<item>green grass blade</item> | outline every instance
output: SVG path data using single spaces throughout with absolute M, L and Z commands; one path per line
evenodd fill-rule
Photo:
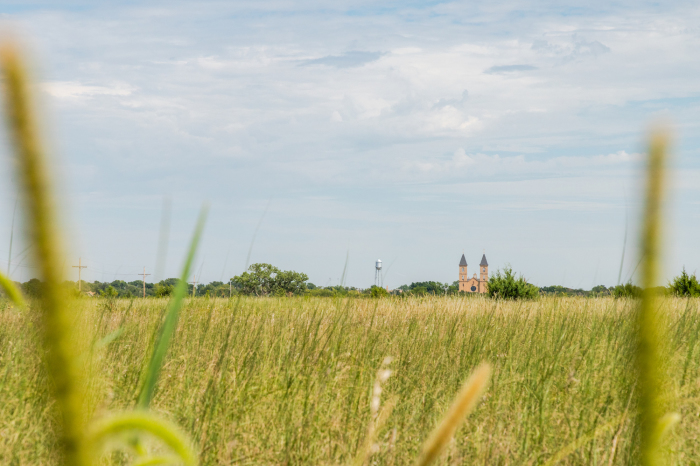
M 192 445 L 186 433 L 181 430 L 177 425 L 144 411 L 133 411 L 110 415 L 96 422 L 91 426 L 88 436 L 88 440 L 92 448 L 99 451 L 113 439 L 118 438 L 124 434 L 136 432 L 145 432 L 155 437 L 168 446 L 171 451 L 177 455 L 180 463 L 188 465 L 198 465 L 198 458 Z M 164 464 L 162 463 L 145 463 L 149 464 Z
M 197 222 L 183 270 L 179 281 L 168 304 L 168 309 L 155 344 L 152 356 L 147 366 L 144 382 L 137 403 L 138 408 L 147 408 L 151 402 L 160 371 L 171 340 L 176 328 L 180 310 L 183 299 L 187 293 L 187 280 L 203 230 L 208 210 L 205 206 L 201 211 Z
M 121 327 L 107 335 L 95 343 L 94 348 L 99 349 L 97 348 L 102 348 L 107 346 L 119 337 L 124 331 L 124 327 Z
M 9 299 L 19 307 L 22 308 L 26 307 L 26 303 L 20 291 L 11 280 L 7 277 L 0 273 L 0 289 L 5 292 Z

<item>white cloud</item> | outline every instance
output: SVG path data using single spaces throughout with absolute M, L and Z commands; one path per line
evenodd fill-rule
M 402 167 L 405 172 L 419 172 L 432 175 L 444 174 L 449 176 L 462 175 L 487 175 L 496 177 L 510 175 L 524 175 L 536 177 L 556 175 L 563 176 L 581 176 L 590 174 L 604 168 L 620 168 L 630 171 L 637 167 L 643 155 L 637 153 L 629 154 L 624 150 L 605 155 L 583 156 L 562 156 L 549 158 L 544 160 L 532 158 L 528 160 L 525 155 L 503 156 L 498 154 L 490 155 L 481 153 L 467 154 L 464 148 L 458 148 L 450 158 L 439 158 L 412 160 L 406 161 Z
M 65 99 L 88 98 L 96 96 L 129 96 L 136 89 L 126 84 L 118 84 L 110 87 L 106 86 L 86 85 L 76 81 L 55 81 L 53 82 L 46 82 L 42 84 L 42 89 L 51 96 L 61 99 Z

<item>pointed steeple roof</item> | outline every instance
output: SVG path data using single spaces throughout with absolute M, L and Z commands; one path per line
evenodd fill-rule
M 460 261 L 459 265 L 460 267 L 468 265 L 466 260 L 464 254 L 463 254 Z
M 485 254 L 483 254 L 480 264 L 480 266 L 488 266 L 488 263 L 486 259 Z

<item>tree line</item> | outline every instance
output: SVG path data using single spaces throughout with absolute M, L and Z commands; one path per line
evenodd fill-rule
M 187 283 L 187 291 L 190 296 L 219 297 L 229 297 L 235 295 L 258 296 L 270 296 L 363 297 L 379 297 L 392 295 L 408 297 L 456 295 L 460 294 L 458 281 L 443 283 L 435 281 L 414 282 L 409 285 L 403 285 L 390 292 L 384 288 L 374 286 L 365 289 L 343 286 L 317 286 L 309 282 L 306 274 L 293 271 L 284 271 L 267 263 L 255 263 L 240 275 L 232 277 L 229 282 L 214 281 L 207 284 L 198 284 L 196 289 L 192 283 Z M 612 287 L 597 285 L 590 290 L 576 289 L 559 286 L 537 287 L 531 284 L 521 275 L 516 275 L 511 268 L 507 267 L 491 275 L 487 288 L 489 297 L 504 299 L 533 299 L 542 295 L 595 297 L 600 296 L 611 296 L 620 298 L 641 296 L 642 289 L 630 282 Z M 144 296 L 144 283 L 140 280 L 131 281 L 115 280 L 111 282 L 83 281 L 80 285 L 83 294 L 109 298 L 134 298 Z M 660 294 L 691 297 L 700 297 L 700 283 L 695 274 L 691 275 L 684 270 L 666 286 L 661 286 L 656 289 Z M 180 280 L 176 278 L 170 278 L 154 283 L 145 283 L 145 297 L 166 297 L 171 295 Z M 27 297 L 41 297 L 43 284 L 35 278 L 23 283 L 15 282 Z M 65 287 L 77 294 L 78 282 L 65 281 Z

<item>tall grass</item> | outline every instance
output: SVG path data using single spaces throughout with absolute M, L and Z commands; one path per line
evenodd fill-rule
M 194 438 L 202 464 L 318 464 L 352 462 L 367 436 L 374 382 L 386 356 L 393 357 L 391 377 L 382 384 L 381 409 L 395 398 L 395 406 L 375 437 L 372 464 L 412 464 L 421 453 L 424 442 L 448 410 L 465 380 L 483 360 L 492 362 L 491 385 L 467 422 L 457 429 L 438 464 L 542 464 L 583 438 L 557 465 L 636 464 L 639 444 L 635 431 L 633 402 L 635 330 L 636 301 L 620 299 L 548 298 L 528 303 L 503 303 L 482 299 L 438 298 L 404 300 L 257 299 L 186 299 L 150 408 L 169 417 Z M 34 464 L 50 462 L 56 438 L 50 426 L 52 416 L 42 380 L 46 377 L 34 346 L 31 314 L 8 308 L 0 314 L 0 340 L 7 349 L 0 360 L 1 408 L 0 463 Z M 88 396 L 93 418 L 135 405 L 142 368 L 150 353 L 166 300 L 137 299 L 132 302 L 119 300 L 112 310 L 98 300 L 81 300 L 78 306 L 77 332 L 96 342 L 122 327 L 121 335 L 92 356 L 94 370 Z M 664 365 L 679 377 L 666 382 L 666 392 L 674 397 L 683 420 L 670 437 L 680 465 L 699 458 L 700 410 L 700 367 L 695 363 L 698 353 L 698 300 L 666 299 L 670 353 Z M 685 367 L 685 384 L 679 381 Z

